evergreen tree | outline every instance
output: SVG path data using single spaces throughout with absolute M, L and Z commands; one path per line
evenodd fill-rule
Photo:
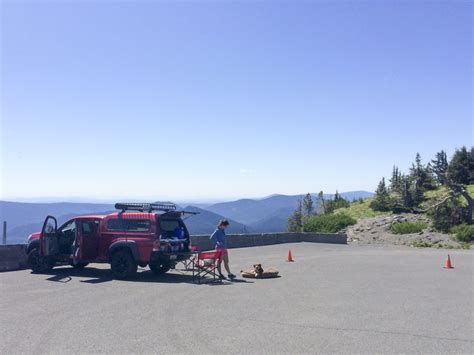
M 469 166 L 469 184 L 474 184 L 474 147 L 471 147 L 470 153 Z
M 394 165 L 393 167 L 392 176 L 390 180 L 389 179 L 390 185 L 390 191 L 401 193 L 402 186 L 401 185 L 401 172 L 400 172 L 398 167 Z
M 325 214 L 326 212 L 326 200 L 325 200 L 323 191 L 320 191 L 318 194 L 317 199 L 319 211 L 320 214 Z
M 424 186 L 427 181 L 427 176 L 426 169 L 423 165 L 421 161 L 421 157 L 419 153 L 417 153 L 416 156 L 415 163 L 413 163 L 411 168 L 410 169 L 410 176 L 413 181 L 420 186 Z
M 380 211 L 389 211 L 391 206 L 390 202 L 390 198 L 385 182 L 385 178 L 381 178 L 383 179 L 380 181 L 376 190 L 374 198 L 371 203 L 370 206 L 373 210 Z
M 457 149 L 449 164 L 448 169 L 448 176 L 454 183 L 465 184 L 470 184 L 470 176 L 472 172 L 470 170 L 470 166 L 472 166 L 471 158 L 471 154 L 467 150 L 464 145 L 461 149 Z
M 452 197 L 451 199 L 440 205 L 435 208 L 429 212 L 433 220 L 433 225 L 436 229 L 441 231 L 448 232 L 450 228 L 456 225 L 464 222 L 463 217 L 463 209 L 459 201 L 456 197 Z
M 307 193 L 304 198 L 303 201 L 303 205 L 304 215 L 307 217 L 313 214 L 314 210 L 314 207 L 312 197 L 310 193 Z
M 422 183 L 421 185 L 421 180 L 414 180 L 411 186 L 411 192 L 413 203 L 414 206 L 418 206 L 422 201 L 423 203 L 424 195 L 424 191 Z
M 423 188 L 426 192 L 426 190 L 435 190 L 437 187 L 436 179 L 433 173 L 431 168 L 430 163 L 428 163 L 425 168 L 425 173 L 424 171 L 425 179 L 423 184 Z
M 435 158 L 431 161 L 430 168 L 432 172 L 435 176 L 436 180 L 439 185 L 444 185 L 446 181 L 446 175 L 448 168 L 448 163 L 446 151 L 442 150 L 436 154 Z
M 291 232 L 301 232 L 303 227 L 303 215 L 302 211 L 303 207 L 302 204 L 302 200 L 298 201 L 298 205 L 292 216 L 289 217 L 288 222 L 288 231 Z
M 402 188 L 401 197 L 403 205 L 406 208 L 411 208 L 413 205 L 413 201 L 412 194 L 410 190 L 410 183 L 409 178 L 404 175 L 403 174 L 401 185 L 402 183 Z
M 327 200 L 325 206 L 325 210 L 324 214 L 329 214 L 333 213 L 336 209 L 341 208 L 349 207 L 350 203 L 339 194 L 337 190 L 334 196 L 334 199 L 330 200 Z
M 423 201 L 423 193 L 427 190 L 431 190 L 436 188 L 433 176 L 430 169 L 429 164 L 425 167 L 422 163 L 420 153 L 417 153 L 415 161 L 410 169 L 410 176 L 413 199 L 415 205 Z

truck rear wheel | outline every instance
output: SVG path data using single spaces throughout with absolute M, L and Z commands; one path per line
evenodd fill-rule
M 160 275 L 165 273 L 170 270 L 171 266 L 169 263 L 159 262 L 150 262 L 149 267 L 152 272 L 156 275 Z
M 54 264 L 54 263 L 46 258 L 41 256 L 38 249 L 34 248 L 28 253 L 28 257 L 27 259 L 28 265 L 34 274 L 35 273 L 44 273 L 48 272 L 53 268 Z
M 121 249 L 114 253 L 111 258 L 111 269 L 113 274 L 115 278 L 120 279 L 124 279 L 129 278 L 135 274 L 137 270 L 137 265 L 129 251 Z

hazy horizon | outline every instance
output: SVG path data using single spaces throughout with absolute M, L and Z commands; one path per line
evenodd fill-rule
M 303 195 L 309 192 L 301 192 L 303 193 L 291 194 L 286 194 L 278 193 L 262 196 L 236 197 L 202 198 L 204 199 L 183 198 L 185 199 L 167 197 L 169 198 L 158 197 L 154 198 L 150 197 L 146 197 L 124 198 L 119 196 L 106 198 L 96 198 L 85 196 L 75 196 L 58 197 L 48 196 L 13 198 L 3 199 L 2 197 L 0 200 L 6 202 L 42 203 L 59 203 L 63 202 L 68 203 L 68 202 L 77 203 L 96 203 L 113 204 L 120 201 L 125 202 L 130 202 L 134 201 L 143 202 L 166 201 L 171 201 L 178 204 L 183 203 L 210 204 L 233 201 L 243 199 L 248 199 L 259 200 L 271 197 L 277 195 L 283 195 L 290 196 Z M 360 191 L 373 193 L 373 191 L 361 190 L 353 190 L 349 191 L 337 191 L 340 193 L 344 193 Z M 325 194 L 332 195 L 336 192 L 324 191 Z M 308 191 L 312 194 L 316 194 L 319 192 L 313 191 Z

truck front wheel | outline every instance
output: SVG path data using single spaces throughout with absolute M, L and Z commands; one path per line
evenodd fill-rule
M 44 257 L 41 256 L 38 249 L 34 247 L 28 254 L 28 259 L 27 257 L 28 265 L 33 273 L 44 273 L 48 272 L 53 268 L 54 264 L 54 263 Z
M 113 274 L 115 278 L 120 279 L 124 279 L 129 278 L 135 274 L 137 270 L 137 265 L 129 251 L 125 250 L 119 250 L 113 254 L 111 258 L 111 269 Z

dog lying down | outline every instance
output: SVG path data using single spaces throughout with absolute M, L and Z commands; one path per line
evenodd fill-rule
M 253 269 L 245 271 L 241 269 L 241 273 L 242 277 L 251 278 L 269 278 L 278 277 L 278 273 L 279 273 L 278 269 L 271 267 L 270 267 L 265 270 L 263 269 L 261 264 L 253 264 Z

